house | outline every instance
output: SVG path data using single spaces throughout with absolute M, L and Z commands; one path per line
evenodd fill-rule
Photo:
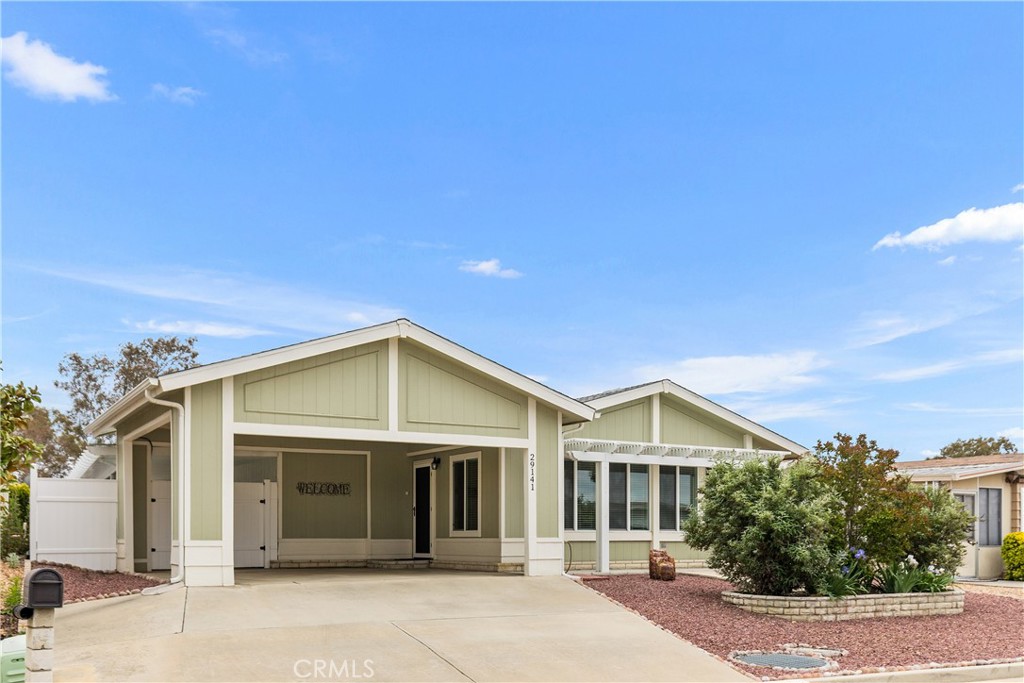
M 916 483 L 947 488 L 976 519 L 967 541 L 965 558 L 957 573 L 962 576 L 983 579 L 999 578 L 1004 571 L 1000 551 L 1003 538 L 1009 533 L 1021 530 L 1022 512 L 1022 483 L 1024 479 L 1024 453 L 954 458 L 940 458 L 929 460 L 896 462 L 897 470 Z
M 577 400 L 479 355 L 405 319 L 148 379 L 123 397 L 87 428 L 90 435 L 116 435 L 117 481 L 116 566 L 121 571 L 171 570 L 172 580 L 191 585 L 233 585 L 235 567 L 363 566 L 418 561 L 441 567 L 517 571 L 530 575 L 561 574 L 571 553 L 574 566 L 628 566 L 645 560 L 649 548 L 664 546 L 695 563 L 702 558 L 685 547 L 678 525 L 692 507 L 697 483 L 716 458 L 757 457 L 767 451 L 792 456 L 807 449 L 670 382 L 663 381 Z

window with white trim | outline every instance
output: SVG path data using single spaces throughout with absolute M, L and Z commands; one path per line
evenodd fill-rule
M 479 496 L 480 488 L 480 454 L 469 454 L 471 455 L 455 456 L 451 459 L 450 493 L 451 505 L 450 504 L 451 532 L 453 536 L 479 536 L 480 502 Z
M 609 528 L 615 530 L 649 530 L 649 503 L 650 499 L 649 484 L 649 467 L 645 465 L 618 463 L 609 463 Z
M 597 463 L 591 462 L 578 462 L 566 459 L 564 463 L 565 486 L 563 503 L 564 507 L 564 529 L 569 530 L 591 531 L 596 529 L 596 471 Z
M 995 488 L 978 488 L 978 543 L 982 546 L 1000 546 L 1002 542 L 1002 524 L 1001 515 L 1002 509 L 1001 500 L 1002 490 Z
M 696 508 L 697 500 L 697 468 L 661 465 L 659 469 L 659 524 L 661 530 L 672 531 L 680 531 L 684 522 Z

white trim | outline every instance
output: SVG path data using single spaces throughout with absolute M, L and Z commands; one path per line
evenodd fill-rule
M 657 444 L 661 444 L 661 397 L 660 393 L 655 393 L 651 395 L 651 442 Z
M 506 537 L 506 529 L 505 525 L 506 519 L 506 495 L 505 491 L 506 481 L 506 473 L 505 458 L 506 450 L 503 448 L 499 448 L 498 453 L 499 466 L 498 505 L 498 522 L 499 528 L 498 537 L 500 541 L 504 541 Z
M 439 446 L 405 453 L 407 457 L 416 457 L 424 455 L 454 450 L 462 446 L 445 445 L 447 446 Z
M 372 452 L 367 451 L 365 456 L 366 472 L 366 512 L 367 516 L 366 523 L 366 538 L 372 542 L 372 485 L 371 474 Z
M 481 505 L 483 494 L 481 483 L 483 479 L 483 460 L 481 451 L 465 453 L 449 456 L 449 484 L 448 488 L 449 494 L 448 506 L 449 512 L 448 530 L 449 538 L 480 538 L 483 522 L 481 513 L 482 509 Z M 477 487 L 476 516 L 477 528 L 473 530 L 454 530 L 454 463 L 477 459 Z
M 595 472 L 597 481 L 595 503 L 596 522 L 595 539 L 597 544 L 595 570 L 600 573 L 608 573 L 610 569 L 610 548 L 609 544 L 610 538 L 609 515 L 610 494 L 609 479 L 609 462 L 605 460 L 598 463 Z
M 191 460 L 192 456 L 191 447 L 192 399 L 192 387 L 186 387 L 184 391 L 184 433 L 181 438 L 181 448 L 187 448 L 186 455 L 183 459 L 183 471 L 179 473 L 179 487 L 185 487 L 179 490 L 178 499 L 183 501 L 183 523 L 184 529 L 179 529 L 179 541 L 184 540 L 185 546 L 191 542 Z M 172 499 L 174 493 L 173 470 L 172 468 Z
M 395 321 L 275 349 L 169 374 L 159 378 L 147 380 L 138 386 L 90 425 L 86 430 L 91 434 L 109 432 L 112 421 L 124 412 L 129 412 L 141 404 L 140 398 L 147 387 L 157 385 L 165 392 L 343 349 L 382 341 L 393 337 L 408 338 L 536 398 L 581 420 L 588 421 L 594 419 L 594 409 L 419 326 L 406 319 L 400 319 Z
M 398 376 L 399 366 L 398 337 L 391 337 L 388 341 L 388 368 L 387 372 L 388 400 L 388 430 L 397 432 L 399 428 L 399 380 Z
M 529 440 L 520 438 L 452 434 L 443 434 L 382 430 L 366 430 L 362 429 L 236 422 L 234 426 L 236 434 L 260 436 L 295 438 L 315 438 L 336 440 L 405 443 L 432 443 L 445 444 L 452 448 L 465 446 L 527 448 Z
M 150 378 L 142 382 L 118 400 L 98 418 L 85 427 L 86 433 L 92 435 L 101 435 L 114 431 L 113 424 L 142 404 L 146 403 L 144 396 L 146 389 L 160 385 L 157 380 Z
M 808 452 L 807 448 L 780 435 L 771 430 L 673 382 L 666 379 L 604 396 L 587 402 L 589 406 L 599 411 L 655 395 L 664 393 L 679 399 L 718 418 L 731 424 L 745 432 L 749 432 L 794 454 L 802 454 Z
M 661 465 L 648 465 L 649 501 L 649 526 L 651 537 L 651 549 L 660 549 L 661 543 L 660 487 Z
M 560 539 L 564 533 L 565 511 L 565 489 L 564 466 L 564 435 L 562 431 L 562 414 L 560 410 L 557 414 L 557 449 L 556 453 L 557 463 L 557 471 L 556 475 L 557 487 L 557 534 Z
M 234 377 L 227 377 L 222 380 L 222 517 L 223 575 L 224 585 L 234 585 L 234 468 L 235 454 L 233 426 L 234 422 Z M 269 553 L 264 552 L 265 566 L 269 566 L 266 560 Z M 266 541 L 266 526 L 264 524 L 264 540 Z M 266 497 L 266 486 L 263 491 Z

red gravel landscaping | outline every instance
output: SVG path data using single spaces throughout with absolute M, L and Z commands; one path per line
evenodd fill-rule
M 64 603 L 136 593 L 147 587 L 158 585 L 163 582 L 141 575 L 136 575 L 113 572 L 102 572 L 64 565 L 50 565 L 42 563 L 33 563 L 32 569 L 45 567 L 52 568 L 62 575 L 64 583 Z
M 679 575 L 674 582 L 654 581 L 643 575 L 620 575 L 585 584 L 700 647 L 723 658 L 738 650 L 778 650 L 782 645 L 795 643 L 846 650 L 848 654 L 838 658 L 839 670 L 850 671 L 947 663 L 951 665 L 984 660 L 998 660 L 1024 657 L 1024 600 L 973 592 L 965 594 L 964 612 L 958 615 L 905 618 L 887 618 L 829 622 L 790 622 L 764 615 L 752 614 L 722 602 L 720 592 L 733 589 L 727 581 L 702 576 Z M 737 666 L 760 677 L 791 678 L 801 674 L 760 667 Z

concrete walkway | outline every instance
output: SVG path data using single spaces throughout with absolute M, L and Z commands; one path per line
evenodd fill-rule
M 184 588 L 153 596 L 133 596 L 71 605 L 57 612 L 55 681 L 286 681 L 291 680 L 476 681 L 748 681 L 749 677 L 565 577 L 531 578 L 478 573 L 431 571 L 322 570 L 239 571 L 235 588 Z

